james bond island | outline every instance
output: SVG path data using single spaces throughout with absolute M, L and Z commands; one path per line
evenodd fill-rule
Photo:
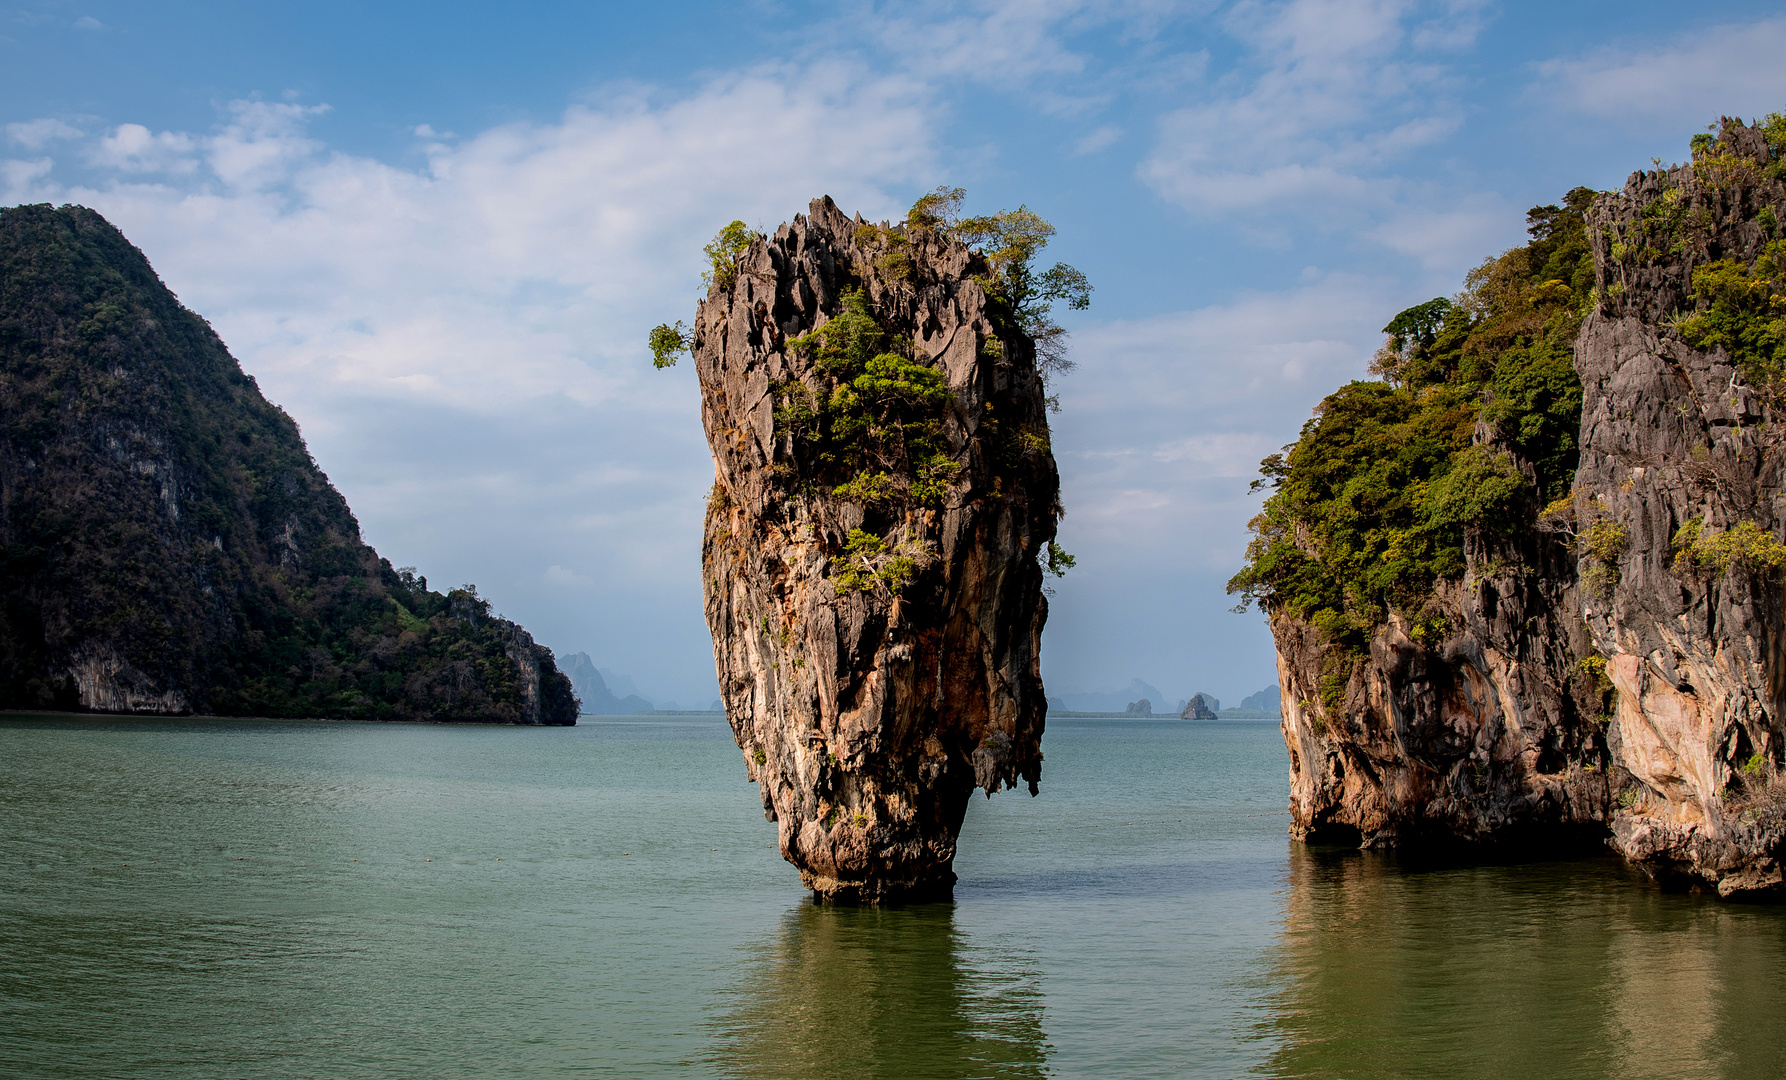
M 1039 666 L 1045 571 L 1061 572 L 1072 560 L 1054 544 L 1060 485 L 1050 447 L 1046 374 L 1064 366 L 1062 329 L 1046 315 L 1053 300 L 1085 307 L 1091 288 L 1064 264 L 1039 273 L 1030 264 L 1053 229 L 1024 208 L 983 218 L 957 218 L 960 190 L 938 190 L 895 225 L 847 217 L 826 197 L 766 238 L 733 225 L 709 249 L 715 269 L 691 330 L 662 326 L 652 337 L 661 363 L 686 346 L 699 372 L 704 427 L 716 464 L 703 546 L 705 604 L 727 716 L 786 856 L 819 899 L 869 902 L 949 896 L 956 839 L 970 794 L 1040 781 L 1045 700 Z
M 1329 395 L 1293 446 L 1263 464 L 1273 492 L 1256 521 L 1247 565 L 1230 587 L 1266 609 L 1277 644 L 1296 836 L 1374 844 L 1606 842 L 1657 877 L 1738 897 L 1780 896 L 1786 843 L 1786 622 L 1783 601 L 1786 430 L 1786 116 L 1749 124 L 1730 118 L 1694 139 L 1688 164 L 1634 174 L 1619 192 L 1580 190 L 1530 213 L 1531 243 L 1482 264 L 1455 300 L 1437 299 L 1397 315 L 1369 380 Z
M 550 651 L 467 587 L 440 594 L 412 569 L 395 568 L 363 542 L 352 510 L 309 455 L 295 421 L 261 394 L 205 320 L 181 305 L 138 250 L 97 212 L 78 206 L 27 205 L 0 210 L 0 630 L 0 708 L 570 725 L 577 721 L 577 700 Z

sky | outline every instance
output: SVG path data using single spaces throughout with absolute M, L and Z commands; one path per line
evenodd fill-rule
M 1175 700 L 1200 690 L 1234 701 L 1276 681 L 1270 634 L 1259 612 L 1234 613 L 1223 586 L 1243 560 L 1258 460 L 1292 440 L 1320 397 L 1363 372 L 1395 312 L 1458 288 L 1468 269 L 1524 239 L 1524 212 L 1578 185 L 1614 189 L 1636 168 L 1684 159 L 1689 138 L 1723 113 L 1753 118 L 1786 106 L 1786 19 L 1776 4 L 1365 0 L 868 3 L 485 4 L 315 0 L 302 4 L 0 1 L 0 203 L 84 203 L 117 224 L 303 430 L 313 456 L 348 499 L 370 544 L 444 588 L 469 582 L 558 653 L 585 651 L 656 699 L 701 706 L 717 695 L 698 577 L 702 506 L 712 477 L 692 367 L 653 371 L 644 338 L 655 323 L 693 318 L 706 239 L 735 217 L 770 232 L 823 193 L 872 220 L 893 217 L 939 183 L 967 188 L 970 213 L 1028 204 L 1060 230 L 1045 256 L 1078 266 L 1097 287 L 1090 310 L 1062 313 L 1079 367 L 1061 381 L 1053 444 L 1063 479 L 1061 542 L 1079 563 L 1056 587 L 1042 654 L 1050 693 L 1122 688 L 1139 676 Z

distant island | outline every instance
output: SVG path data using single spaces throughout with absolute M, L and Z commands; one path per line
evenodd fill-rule
M 1281 713 L 1279 688 L 1274 685 L 1243 698 L 1239 707 L 1223 709 L 1219 699 L 1201 690 L 1188 699 L 1182 699 L 1170 710 L 1155 708 L 1156 698 L 1163 703 L 1166 699 L 1157 689 L 1139 679 L 1131 680 L 1129 689 L 1142 689 L 1152 694 L 1113 708 L 1071 708 L 1070 703 L 1090 701 L 1094 705 L 1112 698 L 1111 692 L 1076 693 L 1070 692 L 1050 698 L 1048 716 L 1065 718 L 1119 718 L 1176 716 L 1181 719 L 1229 720 L 1278 719 Z
M 582 715 L 601 716 L 657 715 L 723 715 L 722 703 L 716 699 L 706 708 L 685 709 L 666 699 L 661 706 L 632 691 L 632 680 L 624 675 L 615 676 L 611 669 L 605 674 L 586 651 L 566 654 L 559 662 L 581 701 Z M 617 680 L 618 688 L 609 684 Z

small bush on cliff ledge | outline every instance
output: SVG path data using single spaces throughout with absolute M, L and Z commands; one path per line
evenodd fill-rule
M 1621 579 L 1619 562 L 1628 544 L 1628 531 L 1622 523 L 1602 519 L 1581 530 L 1576 539 L 1577 549 L 1589 558 L 1589 565 L 1583 575 L 1583 585 L 1591 594 L 1608 597 Z
M 841 595 L 857 591 L 896 594 L 903 590 L 934 557 L 934 551 L 922 543 L 910 541 L 891 546 L 881 537 L 858 528 L 851 530 L 847 538 L 843 570 L 833 579 L 836 592 Z
M 1777 399 L 1781 396 L 1786 378 L 1786 241 L 1776 240 L 1768 245 L 1761 256 L 1748 267 L 1736 259 L 1724 259 L 1694 268 L 1692 297 L 1697 309 L 1674 324 L 1684 341 L 1698 349 L 1724 348 L 1752 386 Z
M 648 339 L 648 346 L 653 355 L 653 366 L 660 369 L 674 366 L 680 354 L 687 351 L 691 344 L 686 328 L 680 320 L 673 324 L 661 324 L 651 330 Z
M 1786 567 L 1786 545 L 1752 521 L 1742 521 L 1722 531 L 1707 532 L 1703 518 L 1693 517 L 1676 531 L 1671 543 L 1676 553 L 1674 565 L 1677 572 L 1704 568 L 1722 576 L 1737 567 L 1759 575 L 1779 575 Z
M 747 250 L 757 236 L 742 220 L 734 220 L 722 228 L 702 250 L 709 261 L 710 267 L 703 275 L 703 286 L 717 285 L 723 289 L 729 287 L 735 275 L 737 258 Z

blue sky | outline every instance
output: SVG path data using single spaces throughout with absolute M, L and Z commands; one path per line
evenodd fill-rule
M 1081 561 L 1058 587 L 1043 653 L 1050 689 L 1081 691 L 1146 679 L 1175 699 L 1200 689 L 1234 700 L 1275 680 L 1269 636 L 1258 614 L 1232 615 L 1222 587 L 1242 556 L 1256 460 L 1290 440 L 1321 395 L 1362 372 L 1388 318 L 1407 305 L 1456 290 L 1465 270 L 1522 239 L 1524 211 L 1579 184 L 1609 188 L 1654 157 L 1679 160 L 1691 135 L 1723 112 L 1752 117 L 1786 105 L 1786 20 L 1775 5 L 1356 1 L 859 4 L 76 3 L 0 1 L 0 203 L 77 201 L 123 227 L 187 304 L 209 319 L 271 398 L 289 410 L 381 552 L 447 586 L 469 581 L 559 652 L 585 650 L 659 699 L 710 701 L 714 678 L 699 602 L 699 519 L 710 476 L 692 371 L 652 372 L 642 344 L 649 325 L 692 315 L 704 239 L 735 216 L 771 229 L 821 193 L 871 217 L 890 217 L 939 182 L 967 187 L 972 211 L 1026 203 L 1060 226 L 1049 255 L 1076 264 L 1098 288 L 1090 311 L 1066 314 L 1080 368 L 1063 381 L 1055 444 L 1066 491 L 1062 541 Z

